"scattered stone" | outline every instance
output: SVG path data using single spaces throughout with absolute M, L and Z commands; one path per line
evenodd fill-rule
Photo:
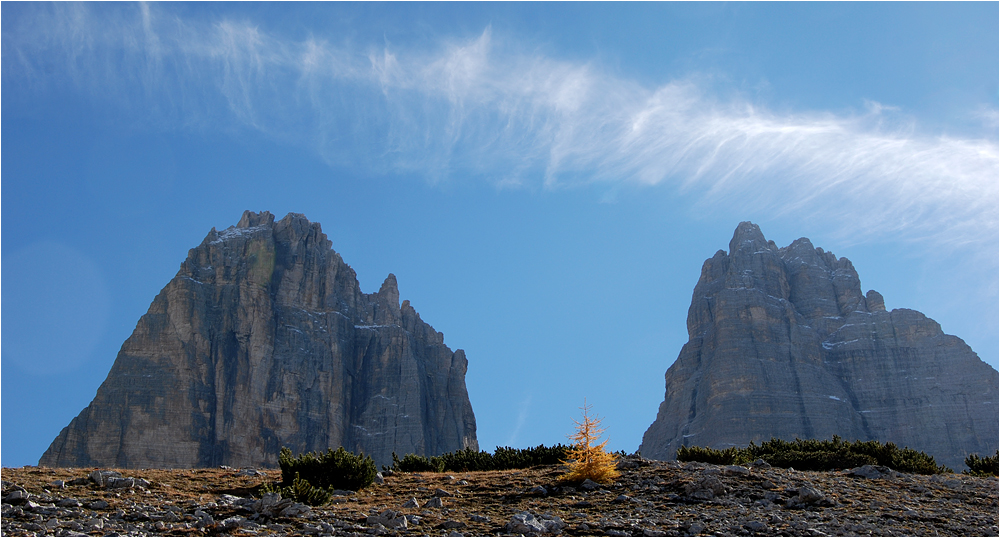
M 99 487 L 106 487 L 108 479 L 113 478 L 122 478 L 121 474 L 115 471 L 99 470 L 94 470 L 89 475 L 90 480 Z
M 474 522 L 485 523 L 489 523 L 491 519 L 487 516 L 485 516 L 477 514 L 472 514 L 468 517 Z
M 62 499 L 56 503 L 56 506 L 61 507 L 78 507 L 82 505 L 77 499 L 73 498 L 66 498 Z
M 15 490 L 2 499 L 4 503 L 13 504 L 20 504 L 28 500 L 29 495 L 26 491 L 22 490 Z
M 808 486 L 799 488 L 797 500 L 800 502 L 806 504 L 814 503 L 825 498 L 825 495 L 816 489 Z
M 463 522 L 458 521 L 454 520 L 448 520 L 438 525 L 439 528 L 448 530 L 451 529 L 456 529 L 465 528 L 467 525 Z
M 710 475 L 694 482 L 689 483 L 684 486 L 684 490 L 686 495 L 694 499 L 703 500 L 711 500 L 718 496 L 726 493 L 726 487 L 717 477 Z
M 65 482 L 62 480 L 54 480 L 48 484 L 51 488 L 58 489 L 63 489 L 67 486 L 65 486 Z
M 580 484 L 580 488 L 588 491 L 592 491 L 600 488 L 600 484 L 595 482 L 590 479 L 586 479 Z
M 706 528 L 706 526 L 698 522 L 695 522 L 688 527 L 688 532 L 695 535 L 702 533 Z
M 434 495 L 436 497 L 451 497 L 455 495 L 443 489 L 439 488 L 435 490 Z
M 282 508 L 278 515 L 281 517 L 309 517 L 312 513 L 311 508 L 307 505 L 300 503 L 292 503 Z
M 418 502 L 415 498 L 411 498 L 411 499 L 407 501 L 403 504 L 402 505 L 403 508 L 411 508 L 416 509 L 420 508 L 420 506 Z
M 548 490 L 542 486 L 535 486 L 528 491 L 528 494 L 532 495 L 545 496 L 549 494 Z
M 86 503 L 85 507 L 92 510 L 103 510 L 109 508 L 109 503 L 104 500 L 98 500 Z
M 374 484 L 377 485 L 384 485 L 385 483 L 384 477 L 382 473 L 381 472 L 377 472 L 374 479 Z
M 728 475 L 748 476 L 750 473 L 750 469 L 742 466 L 736 465 L 729 465 L 724 467 L 724 473 Z
M 508 533 L 515 535 L 529 535 L 541 533 L 545 531 L 544 525 L 533 515 L 527 512 L 523 512 L 514 515 L 505 526 L 504 530 Z
M 864 465 L 860 467 L 848 470 L 847 475 L 854 476 L 870 479 L 879 479 L 888 476 L 895 477 L 899 474 L 887 467 L 883 466 Z
M 767 530 L 768 526 L 764 523 L 760 521 L 753 520 L 746 523 L 743 526 L 747 529 L 753 532 L 763 532 Z
M 199 519 L 197 525 L 199 528 L 209 526 L 215 524 L 214 519 L 211 514 L 205 512 L 199 509 L 194 511 L 194 516 Z
M 246 518 L 238 516 L 234 516 L 224 520 L 219 523 L 219 527 L 223 530 L 230 531 L 238 529 L 243 527 L 250 523 Z
M 425 508 L 443 508 L 443 503 L 441 497 L 433 497 L 427 501 L 424 505 Z
M 408 520 L 402 513 L 391 510 L 386 510 L 375 516 L 369 516 L 366 518 L 366 522 L 369 526 L 380 525 L 388 529 L 406 529 L 408 525 Z
M 246 468 L 239 470 L 236 474 L 237 476 L 256 477 L 266 477 L 267 474 L 258 470 L 254 468 Z
M 559 533 L 566 526 L 562 519 L 557 516 L 547 513 L 539 516 L 546 532 L 553 533 Z

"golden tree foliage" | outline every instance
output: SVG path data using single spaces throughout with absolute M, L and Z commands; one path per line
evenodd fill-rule
M 589 479 L 599 483 L 609 483 L 621 475 L 616 469 L 616 457 L 604 450 L 608 440 L 595 444 L 606 429 L 600 427 L 601 419 L 595 416 L 591 418 L 589 414 L 590 406 L 584 402 L 582 422 L 574 420 L 577 430 L 573 435 L 567 436 L 575 444 L 567 455 L 567 459 L 564 463 L 568 464 L 569 470 L 562 478 L 569 481 L 581 481 Z

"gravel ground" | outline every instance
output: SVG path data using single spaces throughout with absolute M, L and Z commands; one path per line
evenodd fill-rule
M 2 469 L 2 535 L 108 536 L 173 535 L 306 535 L 467 536 L 482 535 L 655 536 L 721 535 L 728 536 L 913 536 L 917 535 L 998 536 L 998 480 L 953 474 L 930 476 L 902 474 L 873 466 L 839 472 L 804 472 L 760 466 L 745 467 L 651 461 L 629 456 L 619 464 L 623 475 L 614 485 L 564 484 L 558 480 L 565 468 L 554 466 L 515 471 L 454 473 L 397 473 L 360 492 L 339 492 L 327 506 L 311 507 L 256 492 L 261 483 L 280 479 L 280 471 L 243 469 L 137 470 L 55 469 L 31 467 Z

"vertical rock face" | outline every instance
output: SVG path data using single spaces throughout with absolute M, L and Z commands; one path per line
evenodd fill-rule
M 276 466 L 279 449 L 286 445 L 296 452 L 339 447 L 373 456 L 378 464 L 390 463 L 392 452 L 433 455 L 470 447 L 478 449 L 475 420 L 465 385 L 467 361 L 463 350 L 452 352 L 443 342 L 443 335 L 424 322 L 406 300 L 400 305 L 396 279 L 391 273 L 376 294 L 362 294 L 354 272 L 333 249 L 319 225 L 293 213 L 276 222 L 269 212 L 258 214 L 247 211 L 237 225 L 218 233 L 214 228 L 197 248 L 192 249 L 175 277 L 160 292 L 121 349 L 111 371 L 92 402 L 59 435 L 40 459 L 40 465 L 173 468 L 218 466 Z
M 860 280 L 851 262 L 815 247 L 804 237 L 781 249 L 766 239 L 755 224 L 740 223 L 726 253 L 721 250 L 704 263 L 688 314 L 689 340 L 666 373 L 666 393 L 655 420 L 643 437 L 640 452 L 648 458 L 673 459 L 679 446 L 731 447 L 775 438 L 830 439 L 834 434 L 849 440 L 879 440 L 927 452 L 940 463 L 960 470 L 967 453 L 992 454 L 998 446 L 998 372 L 982 361 L 960 338 L 944 334 L 937 323 L 914 310 L 896 309 L 887 313 L 882 296 L 874 291 L 861 293 Z

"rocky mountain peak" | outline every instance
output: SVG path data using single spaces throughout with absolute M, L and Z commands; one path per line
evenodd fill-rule
M 43 465 L 65 467 L 95 466 L 151 468 L 233 466 L 275 466 L 281 446 L 300 452 L 339 447 L 371 455 L 378 464 L 390 464 L 392 452 L 431 455 L 477 446 L 475 420 L 464 383 L 468 364 L 464 351 L 448 349 L 442 335 L 422 320 L 407 300 L 401 312 L 396 275 L 390 274 L 377 293 L 362 293 L 355 272 L 333 250 L 320 225 L 294 212 L 275 222 L 272 213 L 245 211 L 237 224 L 219 232 L 213 228 L 199 246 L 192 249 L 176 275 L 156 297 L 124 345 L 92 403 L 63 430 L 39 461 Z
M 389 273 L 380 288 L 378 293 L 379 297 L 384 299 L 389 304 L 399 308 L 399 291 L 395 274 Z
M 740 253 L 749 254 L 768 249 L 773 246 L 773 242 L 769 243 L 765 238 L 758 225 L 748 221 L 744 221 L 738 225 L 729 244 L 729 250 L 730 256 Z
M 249 210 L 245 210 L 241 218 L 235 227 L 240 228 L 248 228 L 263 225 L 272 225 L 274 222 L 274 216 L 268 211 L 264 211 L 260 213 L 256 213 Z
M 868 311 L 873 313 L 878 312 L 885 312 L 886 310 L 883 296 L 878 292 L 874 290 L 869 290 L 866 294 L 866 307 Z
M 739 223 L 728 252 L 719 251 L 704 263 L 688 313 L 689 340 L 666 373 L 666 395 L 655 420 L 644 436 L 640 450 L 648 458 L 673 459 L 679 445 L 723 448 L 771 439 L 817 438 L 874 439 L 929 452 L 941 463 L 959 470 L 967 453 L 992 454 L 998 445 L 998 374 L 957 337 L 944 334 L 937 323 L 918 312 L 901 308 L 887 313 L 883 297 L 873 290 L 862 296 L 859 276 L 851 261 L 815 247 L 804 237 L 779 250 L 750 222 Z

